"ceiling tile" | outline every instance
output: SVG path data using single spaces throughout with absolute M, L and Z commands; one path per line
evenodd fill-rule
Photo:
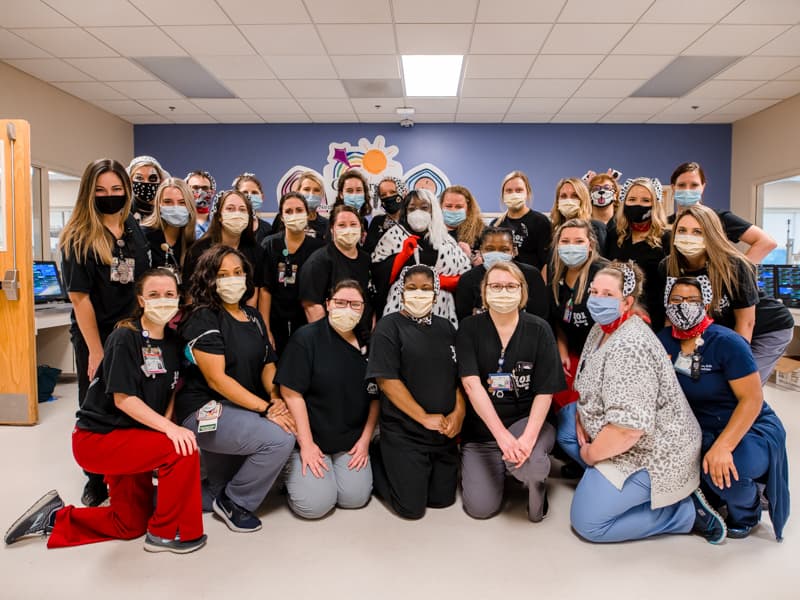
M 285 114 L 277 113 L 273 114 L 269 113 L 259 115 L 264 118 L 267 123 L 312 123 L 311 119 L 303 113 L 295 114 Z
M 672 103 L 675 100 L 671 98 L 627 98 L 615 106 L 611 114 L 624 114 L 628 115 L 635 114 L 650 116 L 662 110 Z
M 214 115 L 215 119 L 220 123 L 229 124 L 261 124 L 265 122 L 264 118 L 254 113 L 252 114 L 235 114 L 231 115 L 219 114 Z
M 788 27 L 779 25 L 716 25 L 682 53 L 688 55 L 721 56 L 744 56 L 753 52 L 785 31 Z
M 84 0 L 46 0 L 50 6 L 82 27 L 89 27 L 112 26 L 123 24 L 131 26 L 138 25 L 152 25 L 151 21 L 126 0 L 105 0 L 88 3 Z
M 728 79 L 745 80 L 752 79 L 756 80 L 773 79 L 800 65 L 800 57 L 775 57 L 749 56 L 738 62 L 723 72 L 717 75 L 715 79 Z
M 480 2 L 476 22 L 498 22 L 505 23 L 511 20 L 518 23 L 550 23 L 555 21 L 565 3 L 565 0 L 538 0 L 534 2 L 527 0 L 492 0 Z
M 583 79 L 527 79 L 523 83 L 517 95 L 519 97 L 546 98 L 566 98 L 571 96 L 583 82 Z
M 126 58 L 84 58 L 82 59 L 67 59 L 67 62 L 95 78 L 102 81 L 138 81 L 153 80 L 154 76 L 149 72 L 143 69 Z
M 304 2 L 315 23 L 392 23 L 392 18 L 388 0 L 371 0 L 367 2 L 353 2 L 349 0 L 305 0 Z
M 513 98 L 519 89 L 522 79 L 465 79 L 462 84 L 461 95 L 462 98 Z
M 134 57 L 169 56 L 185 56 L 186 52 L 158 27 L 99 27 L 87 29 L 90 33 L 124 56 Z
M 403 54 L 464 54 L 468 52 L 472 31 L 472 25 L 462 24 L 400 24 L 395 26 L 399 52 Z
M 363 123 L 385 123 L 390 124 L 399 128 L 399 120 L 401 118 L 396 115 L 382 114 L 384 113 L 376 114 L 368 114 L 358 113 L 359 120 Z
M 555 123 L 596 123 L 604 116 L 605 112 L 594 112 L 588 113 L 559 113 L 552 118 L 550 122 Z
M 795 0 L 745 0 L 723 19 L 721 23 L 730 24 L 776 24 L 797 23 L 800 19 L 800 3 Z
M 649 119 L 652 113 L 644 114 L 627 114 L 611 112 L 599 119 L 598 122 L 603 123 L 642 123 Z
M 173 122 L 165 117 L 151 113 L 148 115 L 117 115 L 121 118 L 133 124 L 173 124 Z
M 712 80 L 691 91 L 686 97 L 699 98 L 705 98 L 734 99 L 755 89 L 767 81 L 738 81 Z
M 772 81 L 745 95 L 743 99 L 785 99 L 800 94 L 800 82 L 796 81 Z
M 653 124 L 687 124 L 694 121 L 699 117 L 695 114 L 691 113 L 674 113 L 667 114 L 663 113 L 659 113 L 648 119 L 646 123 Z
M 701 23 L 714 24 L 731 11 L 742 0 L 704 0 L 700 3 L 696 0 L 656 0 L 647 12 L 641 17 L 640 22 L 645 23 Z
M 246 25 L 263 24 L 276 24 L 309 23 L 310 18 L 301 0 L 282 0 L 278 2 L 254 2 L 250 0 L 217 0 L 218 4 L 227 14 L 233 23 Z
M 357 113 L 362 114 L 387 114 L 396 115 L 396 108 L 404 106 L 405 102 L 403 98 L 362 98 L 360 99 L 351 99 L 352 104 Z
M 182 95 L 160 81 L 106 81 L 107 84 L 121 93 L 129 97 L 137 100 L 142 99 L 179 99 L 183 97 Z M 128 115 L 134 113 L 124 113 Z
M 339 77 L 343 79 L 400 79 L 400 72 L 397 55 L 340 55 L 330 57 Z
M 334 24 L 332 25 L 319 25 L 318 30 L 326 49 L 329 54 L 347 54 L 356 49 L 361 53 L 366 55 L 383 54 L 395 54 L 396 50 L 394 38 L 394 31 L 391 24 Z M 263 54 L 278 54 L 276 52 Z M 313 55 L 317 52 L 308 52 Z
M 171 119 L 182 116 L 200 115 L 204 114 L 202 110 L 187 100 L 183 100 L 179 99 L 175 100 L 149 100 L 142 100 L 141 103 L 157 113 L 167 116 Z
M 516 23 L 514 24 L 476 24 L 473 33 L 470 52 L 477 54 L 536 54 L 541 47 L 550 29 L 550 24 L 526 24 Z
M 129 0 L 158 25 L 217 25 L 226 24 L 230 22 L 226 15 L 213 0 Z
M 612 79 L 587 79 L 575 93 L 573 97 L 590 98 L 623 98 L 628 96 L 645 82 L 645 80 L 634 80 L 626 79 L 622 80 Z
M 185 114 L 179 115 L 175 114 L 171 114 L 167 116 L 172 122 L 179 124 L 214 124 L 218 123 L 216 118 L 201 112 L 196 114 Z
M 719 99 L 691 97 L 680 98 L 662 110 L 660 114 L 671 115 L 687 115 L 694 114 L 693 118 L 688 120 L 693 120 L 705 114 L 709 113 L 718 109 L 729 101 L 725 99 Z
M 415 115 L 420 113 L 425 114 L 456 113 L 458 102 L 457 98 L 448 99 L 438 98 L 415 98 L 409 99 L 408 106 L 414 107 L 416 111 Z
M 780 80 L 786 80 L 795 81 L 800 80 L 800 67 L 792 70 L 786 73 L 778 78 Z
M 125 115 L 129 116 L 144 115 L 154 115 L 153 111 L 139 103 L 132 100 L 95 100 L 92 103 L 115 115 Z
M 604 55 L 539 55 L 536 59 L 532 68 L 529 74 L 530 78 L 585 78 L 594 70 L 604 57 Z
M 506 113 L 502 113 L 480 113 L 476 114 L 470 113 L 457 113 L 456 116 L 455 122 L 460 123 L 502 123 Z
M 229 79 L 222 82 L 226 87 L 240 98 L 289 98 L 290 94 L 286 88 L 279 80 L 273 79 Z
M 417 123 L 451 123 L 455 122 L 455 113 L 432 113 L 430 114 L 422 113 L 420 114 L 416 114 L 413 119 Z
M 312 113 L 309 115 L 314 123 L 354 123 L 359 122 L 359 118 L 355 113 L 351 112 L 349 113 Z
M 465 78 L 525 78 L 533 62 L 534 55 L 491 55 L 471 54 L 465 57 L 466 63 Z
M 69 20 L 39 0 L 0 0 L 0 13 L 2 17 L 2 26 L 7 29 L 25 27 L 64 27 L 75 26 Z
M 292 99 L 249 99 L 245 101 L 254 111 L 263 116 L 268 114 L 273 115 L 279 114 L 283 115 L 304 114 L 302 109 L 296 101 Z
M 516 98 L 513 102 L 509 109 L 509 113 L 531 113 L 535 114 L 554 113 L 560 110 L 566 101 L 566 98 Z
M 460 114 L 473 113 L 499 113 L 504 114 L 508 109 L 513 98 L 508 97 L 506 98 L 462 98 L 458 105 L 458 111 Z
M 393 0 L 393 14 L 395 23 L 473 23 L 479 0 L 437 0 L 433 3 L 429 0 Z
M 593 79 L 616 79 L 620 78 L 649 79 L 658 73 L 671 62 L 674 56 L 614 55 L 608 55 L 592 74 Z
M 53 85 L 77 97 L 88 100 L 126 100 L 125 96 L 105 84 L 98 82 L 53 82 Z
M 91 77 L 68 64 L 64 61 L 57 59 L 18 59 L 5 61 L 16 68 L 44 81 L 50 82 L 63 81 L 73 81 L 77 82 L 88 81 L 92 81 Z
M 508 113 L 503 120 L 504 123 L 548 123 L 556 114 L 550 111 L 549 113 Z
M 241 25 L 239 28 L 259 54 L 264 55 L 316 55 L 325 54 L 325 50 L 314 26 L 309 24 L 293 24 L 289 25 Z
M 585 114 L 604 113 L 612 109 L 619 101 L 618 99 L 600 98 L 570 98 L 561 109 L 561 113 L 576 114 Z
M 99 57 L 116 56 L 117 53 L 85 31 L 79 28 L 39 28 L 35 29 L 18 29 L 13 32 L 46 51 L 61 58 L 84 57 Z
M 594 0 L 569 0 L 557 19 L 561 23 L 634 23 L 648 8 L 653 0 L 605 0 L 601 3 Z
M 614 47 L 630 28 L 628 24 L 593 24 L 589 25 L 579 24 L 556 24 L 553 28 L 541 51 L 545 54 L 578 54 L 607 53 Z
M 737 99 L 721 108 L 719 112 L 730 113 L 737 113 L 746 116 L 763 110 L 781 101 L 777 99 Z
M 757 55 L 764 56 L 800 56 L 800 26 L 795 26 L 776 38 L 754 53 Z
M 195 56 L 195 59 L 212 74 L 220 79 L 274 79 L 275 75 L 271 71 L 262 57 L 255 55 L 248 55 L 244 56 Z
M 192 55 L 221 55 L 228 56 L 253 54 L 254 50 L 236 27 L 231 25 L 177 26 L 163 27 L 164 31 Z
M 193 99 L 191 102 L 205 112 L 213 116 L 222 115 L 243 115 L 252 114 L 252 108 L 239 99 Z
M 286 86 L 292 95 L 298 98 L 348 98 L 344 88 L 338 79 L 322 80 L 318 79 L 304 80 L 285 80 Z M 336 111 L 324 111 L 327 112 L 338 112 Z
M 724 113 L 711 113 L 692 122 L 694 123 L 725 124 L 732 123 L 741 118 L 739 115 Z
M 689 46 L 709 29 L 709 25 L 701 25 L 683 24 L 679 25 L 663 24 L 636 24 L 613 50 L 613 54 L 678 55 Z
M 0 59 L 48 58 L 51 55 L 16 35 L 6 30 L 0 29 Z
M 353 113 L 353 108 L 348 99 L 329 98 L 327 99 L 315 99 L 309 98 L 307 99 L 299 99 L 298 102 L 305 111 L 313 118 L 313 113 L 320 114 L 333 114 L 337 113 L 344 114 L 349 112 Z
M 324 55 L 318 56 L 268 56 L 264 57 L 267 63 L 280 79 L 332 79 L 338 77 L 328 57 Z

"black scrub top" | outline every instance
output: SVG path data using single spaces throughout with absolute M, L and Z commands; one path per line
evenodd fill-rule
M 505 351 L 502 372 L 512 374 L 515 391 L 507 392 L 490 392 L 488 384 L 489 374 L 498 372 L 498 365 L 501 354 L 501 343 L 489 312 L 466 318 L 460 325 L 457 336 L 458 369 L 460 377 L 477 376 L 485 388 L 500 419 L 507 428 L 515 422 L 529 416 L 535 395 L 552 394 L 567 388 L 555 339 L 548 324 L 541 318 L 523 312 L 519 313 L 519 321 Z M 461 435 L 462 442 L 481 442 L 494 440 L 491 433 L 469 402 Z
M 101 341 L 105 341 L 118 321 L 129 316 L 136 306 L 135 285 L 133 280 L 126 284 L 111 280 L 112 267 L 98 261 L 90 250 L 84 261 L 73 254 L 67 255 L 62 254 L 62 273 L 67 291 L 87 293 L 94 309 L 96 320 Z M 110 232 L 106 232 L 113 238 L 112 251 L 115 258 L 134 259 L 134 273 L 136 280 L 150 267 L 150 255 L 147 241 L 134 217 L 130 216 L 125 220 L 123 236 L 118 241 Z M 73 311 L 71 317 L 71 330 L 73 334 L 81 334 Z M 125 242 L 123 246 L 119 246 L 119 241 Z
M 184 344 L 188 344 L 194 349 L 211 354 L 225 356 L 225 373 L 234 379 L 248 391 L 265 400 L 270 400 L 260 378 L 265 364 L 276 362 L 277 358 L 267 339 L 264 323 L 257 309 L 244 305 L 244 310 L 248 317 L 248 321 L 239 321 L 224 309 L 215 310 L 203 307 L 193 310 L 179 326 L 178 332 Z M 210 387 L 196 364 L 189 364 L 184 373 L 184 384 L 176 399 L 176 414 L 179 423 L 212 399 L 226 403 L 231 403 Z
M 547 286 L 548 296 L 551 302 L 551 321 L 554 331 L 560 328 L 566 339 L 570 354 L 580 355 L 594 322 L 586 305 L 589 297 L 589 288 L 596 273 L 609 263 L 604 259 L 598 259 L 590 266 L 583 297 L 581 302 L 577 303 L 573 300 L 577 295 L 577 289 L 570 288 L 562 279 L 558 289 L 558 299 L 556 303 L 552 290 L 552 273 L 549 273 Z
M 447 319 L 431 315 L 431 325 L 420 324 L 398 312 L 384 316 L 377 324 L 371 339 L 371 349 L 367 377 L 400 380 L 406 387 L 414 399 L 427 413 L 449 415 L 455 408 L 458 374 L 456 358 L 456 330 Z M 444 435 L 427 429 L 412 419 L 393 404 L 385 394 L 381 393 L 380 427 L 382 435 L 387 434 L 397 438 L 402 442 L 410 444 L 443 445 L 451 443 L 451 439 Z
M 321 240 L 306 236 L 301 244 L 293 254 L 289 254 L 286 244 L 285 233 L 281 232 L 267 237 L 262 244 L 265 252 L 264 257 L 264 272 L 263 276 L 264 288 L 271 293 L 272 299 L 270 314 L 270 320 L 287 320 L 293 322 L 293 329 L 306 322 L 305 315 L 299 296 L 299 287 L 300 275 L 304 265 L 313 252 L 326 244 Z
M 183 234 L 181 228 L 181 233 L 173 246 L 167 244 L 163 230 L 159 228 L 142 227 L 142 231 L 149 245 L 151 256 L 151 265 L 153 268 L 160 267 L 166 267 L 180 275 L 181 271 L 180 261 L 183 249 Z M 169 246 L 169 251 L 166 251 L 161 247 L 165 245 Z
M 192 275 L 195 271 L 199 259 L 204 252 L 215 245 L 209 236 L 205 236 L 194 243 L 189 249 L 185 257 L 183 268 L 182 277 L 183 284 L 187 290 L 191 287 L 190 281 Z M 243 245 L 241 242 L 238 250 L 247 258 L 250 263 L 254 286 L 257 288 L 263 287 L 264 259 L 264 251 L 262 247 L 257 245 Z
M 551 229 L 550 222 L 546 216 L 539 212 L 531 209 L 526 214 L 519 218 L 511 218 L 506 214 L 503 218 L 499 219 L 496 226 L 513 230 L 514 243 L 518 252 L 517 261 L 531 265 L 537 269 L 541 269 L 547 263 L 547 252 L 551 242 Z
M 114 393 L 137 397 L 157 413 L 164 415 L 168 408 L 170 399 L 179 377 L 180 359 L 180 341 L 173 331 L 166 327 L 163 340 L 145 339 L 141 331 L 134 331 L 126 327 L 114 329 L 104 344 L 104 354 L 98 374 L 89 387 L 82 405 L 77 414 L 77 427 L 90 432 L 106 434 L 119 428 L 148 428 L 115 406 Z M 144 365 L 143 349 L 150 349 L 161 353 L 164 373 L 145 374 L 142 369 Z
M 261 246 L 264 240 L 273 233 L 273 229 L 269 222 L 263 219 L 259 218 L 257 219 L 258 227 L 254 232 L 255 240 L 257 245 Z
M 721 211 L 713 209 L 719 218 L 728 239 L 735 244 L 739 242 L 742 236 L 753 224 L 729 211 Z M 671 225 L 675 223 L 676 215 L 681 212 L 680 211 L 669 216 L 667 221 Z
M 377 399 L 377 388 L 373 382 L 365 380 L 367 365 L 367 347 L 356 348 L 341 337 L 330 325 L 327 318 L 304 326 L 297 330 L 290 339 L 279 362 L 275 382 L 302 395 L 305 401 L 314 442 L 327 454 L 350 451 L 362 433 L 367 421 L 371 401 Z
M 481 296 L 481 284 L 486 272 L 485 265 L 478 265 L 461 275 L 455 293 L 455 302 L 457 318 L 460 321 L 469 316 L 483 312 L 483 302 Z M 525 311 L 548 320 L 550 313 L 550 302 L 549 295 L 540 271 L 527 264 L 514 261 L 525 277 L 528 287 L 528 300 Z
M 326 241 L 330 238 L 329 233 L 329 219 L 323 217 L 317 213 L 316 219 L 309 219 L 306 231 L 307 236 Z M 272 228 L 272 235 L 286 230 L 280 213 L 278 213 L 273 221 Z

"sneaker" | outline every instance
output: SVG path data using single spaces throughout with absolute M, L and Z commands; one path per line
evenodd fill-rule
M 750 534 L 754 526 L 727 526 L 727 537 L 733 539 L 742 539 L 747 538 Z
M 180 540 L 180 535 L 177 535 L 175 539 L 168 539 L 155 536 L 147 531 L 144 544 L 144 550 L 148 552 L 170 552 L 178 554 L 187 554 L 200 549 L 206 544 L 207 539 L 207 535 L 204 534 L 197 539 L 185 541 Z
M 65 506 L 56 489 L 52 490 L 43 496 L 18 518 L 5 533 L 5 544 L 10 545 L 23 538 L 37 535 L 46 536 L 52 531 L 55 521 L 56 512 Z
M 227 497 L 223 490 L 213 501 L 213 511 L 225 522 L 229 529 L 236 532 L 254 532 L 260 530 L 262 526 L 261 521 L 251 512 L 239 506 Z
M 109 498 L 108 489 L 104 481 L 92 478 L 91 477 L 85 486 L 81 497 L 81 501 L 84 506 L 91 507 L 96 507 L 101 505 Z
M 727 530 L 724 520 L 719 513 L 714 510 L 708 502 L 702 491 L 698 488 L 690 496 L 694 504 L 696 513 L 693 531 L 704 537 L 710 544 L 718 544 L 722 542 L 726 536 Z

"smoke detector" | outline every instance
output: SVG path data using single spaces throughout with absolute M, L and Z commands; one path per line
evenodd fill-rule
M 414 126 L 414 124 L 415 124 L 413 120 L 409 118 L 405 118 L 400 121 L 400 126 L 405 128 L 409 128 Z

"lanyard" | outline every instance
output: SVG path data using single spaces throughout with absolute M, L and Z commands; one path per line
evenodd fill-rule
M 502 374 L 505 360 L 505 347 L 501 348 L 501 353 L 498 362 L 497 372 Z

